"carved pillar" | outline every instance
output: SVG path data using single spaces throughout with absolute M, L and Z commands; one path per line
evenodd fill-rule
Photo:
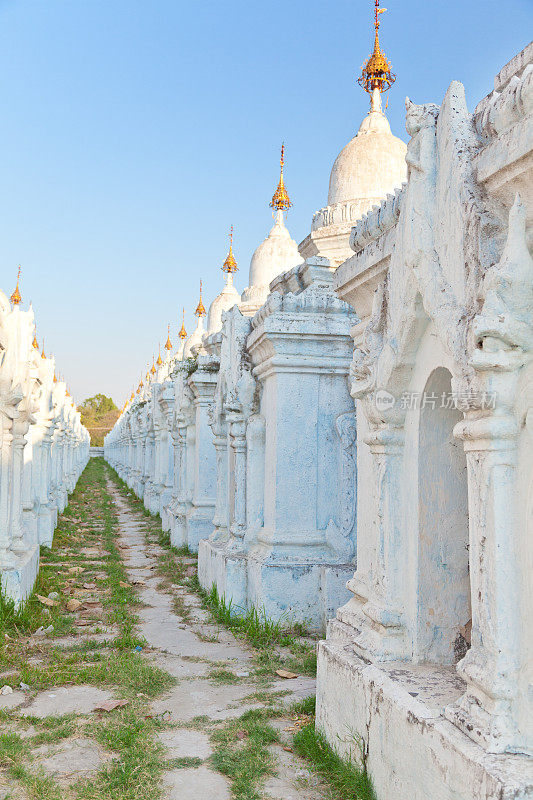
M 491 752 L 519 751 L 532 752 L 531 724 L 519 732 L 516 720 L 520 714 L 519 677 L 528 669 L 527 656 L 521 642 L 521 611 L 527 608 L 527 587 L 524 579 L 524 561 L 528 555 L 521 550 L 520 510 L 517 488 L 519 482 L 518 463 L 518 443 L 519 429 L 515 414 L 499 407 L 490 417 L 475 411 L 467 414 L 467 419 L 456 426 L 455 434 L 463 439 L 467 460 L 469 485 L 478 489 L 469 493 L 470 542 L 469 547 L 472 611 L 471 648 L 456 668 L 467 683 L 467 690 L 459 704 L 446 710 L 447 717 Z M 503 382 L 501 377 L 491 382 L 492 392 L 497 382 L 502 392 L 514 394 L 518 376 L 507 373 Z
M 214 443 L 216 458 L 216 472 L 217 478 L 215 511 L 213 521 L 215 529 L 212 535 L 212 540 L 218 540 L 227 538 L 229 532 L 228 525 L 228 444 L 228 436 L 224 425 L 220 424 L 213 427 L 214 433 Z
M 352 602 L 339 611 L 339 618 L 352 623 L 354 611 L 358 609 L 357 633 L 354 643 L 355 649 L 363 655 L 369 651 L 375 661 L 410 658 L 410 649 L 405 632 L 405 622 L 403 615 L 408 546 L 404 522 L 401 512 L 401 479 L 404 449 L 404 433 L 403 428 L 389 424 L 370 430 L 365 440 L 373 456 L 373 528 L 368 534 L 372 543 L 358 541 L 358 566 L 354 578 L 348 582 L 347 587 L 355 596 L 355 608 Z
M 0 432 L 0 543 L 0 565 L 7 567 L 12 565 L 16 562 L 10 550 L 11 542 L 11 533 L 9 523 L 12 498 L 10 490 L 10 485 L 12 458 L 12 448 L 13 436 L 12 432 L 13 418 L 5 413 L 0 413 L 0 421 L 1 425 Z
M 23 552 L 27 550 L 27 546 L 24 540 L 24 529 L 22 517 L 22 503 L 23 481 L 24 459 L 23 453 L 26 442 L 25 437 L 28 431 L 28 422 L 24 417 L 20 417 L 13 421 L 12 462 L 12 487 L 11 491 L 12 499 L 11 506 L 10 523 L 12 538 L 12 549 L 16 552 Z
M 232 412 L 228 416 L 230 424 L 230 445 L 233 452 L 233 516 L 230 528 L 231 534 L 238 543 L 242 541 L 246 528 L 246 462 L 247 458 L 246 435 L 246 421 L 243 417 Z

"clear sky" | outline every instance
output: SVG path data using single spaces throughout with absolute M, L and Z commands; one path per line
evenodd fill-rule
M 372 0 L 202 0 L 0 0 L 0 175 L 0 287 L 10 295 L 15 283 L 17 264 L 23 264 L 23 301 L 33 300 L 40 338 L 44 335 L 78 402 L 100 390 L 121 403 L 139 378 L 171 321 L 174 341 L 184 304 L 188 331 L 193 325 L 199 278 L 204 280 L 206 305 L 220 291 L 229 225 L 234 224 L 238 290 L 247 285 L 249 258 L 272 224 L 268 204 L 277 182 L 280 142 L 286 142 L 286 182 L 294 205 L 286 223 L 297 242 L 309 232 L 312 213 L 326 203 L 330 168 L 338 152 L 356 132 L 369 101 L 355 81 L 373 43 Z M 452 78 L 464 82 L 470 109 L 491 90 L 494 73 L 528 43 L 533 26 L 533 0 L 383 0 L 389 11 L 382 17 L 381 41 L 398 77 L 390 93 L 388 115 L 394 132 L 404 138 L 404 99 L 440 103 Z

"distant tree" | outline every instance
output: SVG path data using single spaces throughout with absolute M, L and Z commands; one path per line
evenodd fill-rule
M 101 446 L 105 435 L 114 425 L 119 415 L 119 410 L 112 399 L 101 393 L 99 393 L 94 396 L 83 401 L 79 408 L 81 415 L 81 421 L 89 431 L 91 438 L 91 444 L 94 446 Z
M 101 393 L 99 393 L 94 396 L 83 401 L 80 407 L 81 414 L 93 417 L 97 419 L 110 412 L 118 410 L 117 407 L 111 397 L 108 397 Z

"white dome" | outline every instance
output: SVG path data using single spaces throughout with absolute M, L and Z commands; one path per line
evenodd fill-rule
M 226 283 L 222 291 L 212 302 L 209 309 L 207 331 L 208 336 L 221 330 L 222 326 L 222 313 L 228 310 L 240 302 L 240 295 L 233 285 L 233 277 L 232 273 L 227 273 Z
M 244 291 L 242 297 L 244 302 L 252 298 L 254 289 L 264 289 L 268 291 L 268 287 L 272 280 L 282 273 L 302 263 L 303 259 L 298 250 L 298 246 L 292 238 L 284 223 L 282 210 L 277 210 L 275 223 L 268 235 L 255 251 L 251 260 L 249 274 L 249 286 Z
M 201 346 L 205 331 L 203 325 L 203 319 L 200 315 L 196 328 L 186 341 L 183 354 L 183 359 L 188 358 L 194 355 L 192 349 L 197 346 Z
M 388 120 L 381 110 L 381 93 L 376 89 L 373 93 L 371 110 L 362 123 L 356 136 L 346 145 L 337 158 L 331 171 L 328 200 L 328 205 L 359 199 L 380 199 L 391 193 L 407 180 L 407 168 L 405 157 L 407 148 L 404 142 L 392 134 Z

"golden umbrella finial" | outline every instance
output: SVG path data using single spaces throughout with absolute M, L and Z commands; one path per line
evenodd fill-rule
M 233 224 L 230 229 L 229 240 L 230 238 L 230 245 L 228 254 L 221 269 L 224 272 L 229 274 L 238 271 L 237 263 L 233 253 L 232 247 L 233 239 Z
M 170 324 L 168 324 L 168 331 L 167 340 L 165 345 L 165 349 L 168 351 L 172 350 L 172 343 L 170 337 Z
M 185 313 L 185 308 L 183 308 L 183 310 L 182 325 L 178 335 L 180 339 L 184 340 L 185 339 L 187 338 L 187 334 L 184 323 Z
M 194 313 L 198 318 L 206 317 L 206 311 L 202 299 L 202 280 L 200 280 L 200 295 L 198 304 Z
M 18 305 L 22 302 L 21 294 L 19 289 L 19 285 L 21 274 L 21 265 L 19 265 L 18 268 L 17 282 L 16 287 L 10 298 L 10 302 L 14 305 Z
M 275 210 L 280 211 L 289 209 L 292 205 L 290 201 L 289 196 L 284 184 L 284 176 L 283 172 L 284 164 L 284 144 L 282 142 L 280 162 L 280 177 L 278 185 L 270 203 L 270 207 Z
M 391 68 L 392 66 L 381 49 L 379 39 L 380 15 L 384 13 L 387 9 L 378 7 L 380 0 L 374 0 L 375 4 L 374 15 L 375 39 L 373 52 L 364 65 L 362 69 L 362 75 L 358 78 L 358 82 L 367 93 L 371 94 L 377 88 L 382 93 L 387 91 L 395 81 L 396 77 Z

